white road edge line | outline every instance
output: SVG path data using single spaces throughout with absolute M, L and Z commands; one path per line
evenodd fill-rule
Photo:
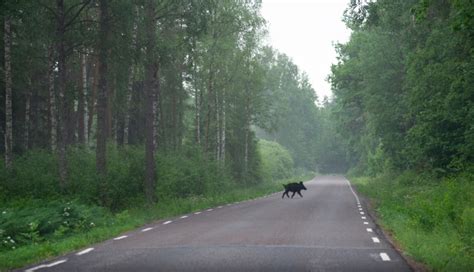
M 90 252 L 94 250 L 94 248 L 90 247 L 92 248 L 88 248 L 77 253 L 76 254 L 77 256 L 81 256 L 82 255 Z
M 361 215 L 364 215 L 364 212 L 360 212 Z
M 59 260 L 55 262 L 48 264 L 44 264 L 28 269 L 24 271 L 26 272 L 30 272 L 43 268 L 50 267 L 58 265 L 67 261 L 67 259 L 62 259 L 64 260 Z
M 358 205 L 359 203 L 360 205 L 360 201 L 357 195 L 354 191 L 349 181 L 350 180 L 345 179 L 347 184 L 349 185 L 350 189 L 355 197 Z
M 380 258 L 381 257 L 383 261 L 390 261 L 390 257 L 385 252 L 381 252 L 380 254 Z
M 166 225 L 173 222 L 171 221 L 167 221 L 162 224 L 164 225 Z
M 380 243 L 380 240 L 376 237 L 372 237 L 373 242 L 376 243 Z
M 212 208 L 207 210 L 209 212 L 214 210 Z
M 150 228 L 146 228 L 142 230 L 140 231 L 142 232 L 146 232 L 153 229 L 153 227 L 148 227 Z
M 369 223 L 365 221 L 366 222 L 363 222 L 364 225 L 368 225 Z
M 197 215 L 201 213 L 200 210 L 199 212 L 196 212 L 193 214 Z
M 129 237 L 126 235 L 122 235 L 124 236 L 120 236 L 113 239 L 114 240 L 119 240 Z
M 360 216 L 362 217 L 360 218 L 365 220 L 367 218 L 364 216 Z
M 359 209 L 361 212 L 363 210 L 360 206 Z
M 219 209 L 223 207 L 221 206 L 216 207 Z
M 184 219 L 188 217 L 187 215 L 184 215 L 179 218 Z
M 373 231 L 371 228 L 367 228 L 366 231 L 369 232 L 373 232 Z

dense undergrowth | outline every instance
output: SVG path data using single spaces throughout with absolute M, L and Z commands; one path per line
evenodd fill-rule
M 48 152 L 41 150 L 30 151 L 16 159 L 12 171 L 6 171 L 3 162 L 0 163 L 0 231 L 0 270 L 17 267 L 82 247 L 88 244 L 103 240 L 151 221 L 203 209 L 211 206 L 251 198 L 281 190 L 281 183 L 312 176 L 307 172 L 305 177 L 296 174 L 291 157 L 287 151 L 277 144 L 264 141 L 258 145 L 261 162 L 261 180 L 249 182 L 233 179 L 226 168 L 206 159 L 199 150 L 192 148 L 184 148 L 178 152 L 160 153 L 156 159 L 158 177 L 156 191 L 158 201 L 156 205 L 147 205 L 144 198 L 143 184 L 144 176 L 144 153 L 141 147 L 118 148 L 113 146 L 109 147 L 107 179 L 100 179 L 95 173 L 95 154 L 92 150 L 77 148 L 69 150 L 69 180 L 64 189 L 59 188 L 59 183 L 56 157 Z
M 474 266 L 474 173 L 472 169 L 449 177 L 439 178 L 429 175 L 424 175 L 409 171 L 403 173 L 399 175 L 389 174 L 380 175 L 376 177 L 365 177 L 351 178 L 359 191 L 369 197 L 374 203 L 382 225 L 392 233 L 405 252 L 416 260 L 424 263 L 431 269 L 438 271 L 472 271 Z

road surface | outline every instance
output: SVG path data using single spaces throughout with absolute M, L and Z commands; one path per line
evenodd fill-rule
M 365 205 L 361 203 L 344 176 L 322 176 L 305 183 L 308 190 L 302 191 L 303 199 L 296 195 L 294 199 L 282 198 L 280 193 L 249 201 L 225 205 L 160 221 L 121 235 L 105 242 L 68 254 L 59 258 L 27 267 L 20 271 L 197 271 L 411 271 L 404 260 L 385 239 L 368 214 Z

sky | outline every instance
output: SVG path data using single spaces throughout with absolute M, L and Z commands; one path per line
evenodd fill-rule
M 330 85 L 327 81 L 327 77 L 330 73 L 330 68 L 332 64 L 337 62 L 335 50 L 333 44 L 338 42 L 344 43 L 349 40 L 350 32 L 341 20 L 343 13 L 347 6 L 350 0 L 263 0 L 261 13 L 267 22 L 267 28 L 269 32 L 266 42 L 279 51 L 288 55 L 299 68 L 301 70 L 307 73 L 311 83 L 317 94 L 320 101 L 326 96 L 330 97 L 332 93 Z

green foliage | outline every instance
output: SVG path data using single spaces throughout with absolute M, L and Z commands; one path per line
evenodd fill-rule
M 384 175 L 373 178 L 353 178 L 358 190 L 371 198 L 374 202 L 383 225 L 391 231 L 407 253 L 437 271 L 467 271 L 474 266 L 473 220 L 474 192 L 474 185 L 472 181 L 472 173 L 467 172 L 439 180 L 431 176 L 421 176 L 414 172 L 407 171 L 398 176 Z
M 333 66 L 330 78 L 334 91 L 335 117 L 339 132 L 346 140 L 351 166 L 356 166 L 371 175 L 384 171 L 385 166 L 395 170 L 413 169 L 435 171 L 440 175 L 461 171 L 473 161 L 472 140 L 474 98 L 472 90 L 473 67 L 472 32 L 467 27 L 472 24 L 473 9 L 464 1 L 391 1 L 385 0 L 372 3 L 352 3 L 346 14 L 346 21 L 354 30 L 348 43 L 338 45 L 339 63 Z
M 262 176 L 265 181 L 272 181 L 289 178 L 294 175 L 294 163 L 289 151 L 276 142 L 274 142 L 263 140 L 259 140 L 258 144 L 258 148 L 260 155 L 262 158 Z
M 110 215 L 105 209 L 97 206 L 84 205 L 76 201 L 52 200 L 23 200 L 9 203 L 3 206 L 0 216 L 0 240 L 1 242 L 0 251 L 9 250 L 13 250 L 19 247 L 30 244 L 36 244 L 47 240 L 64 238 L 75 233 L 79 233 L 86 232 L 96 227 L 105 225 Z

